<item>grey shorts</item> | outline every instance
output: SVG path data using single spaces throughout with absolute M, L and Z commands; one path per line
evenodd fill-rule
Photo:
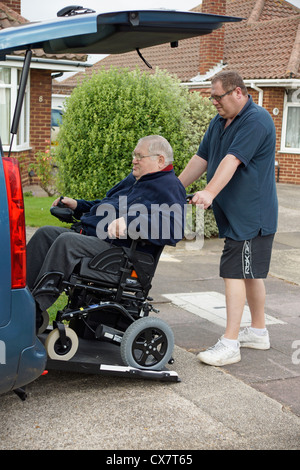
M 263 236 L 260 234 L 251 240 L 238 241 L 228 238 L 225 239 L 223 252 L 221 257 L 220 266 L 220 275 L 222 278 L 241 279 L 254 278 L 252 279 L 266 278 L 269 270 L 274 234 Z

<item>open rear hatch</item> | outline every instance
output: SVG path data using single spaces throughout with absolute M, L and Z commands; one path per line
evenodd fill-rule
M 168 10 L 152 10 L 122 11 L 103 13 L 97 13 L 87 9 L 73 9 L 69 6 L 57 14 L 66 16 L 59 16 L 52 20 L 24 24 L 17 27 L 3 29 L 0 33 L 0 55 L 4 56 L 17 50 L 36 49 L 42 49 L 47 53 L 56 53 L 117 54 L 170 42 L 174 44 L 183 39 L 208 34 L 221 27 L 223 23 L 241 21 L 242 18 L 200 13 Z

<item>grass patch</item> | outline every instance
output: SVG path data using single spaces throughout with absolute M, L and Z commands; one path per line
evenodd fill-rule
M 64 310 L 62 309 L 66 306 L 68 299 L 65 293 L 63 292 L 58 298 L 55 302 L 51 307 L 47 309 L 49 316 L 49 324 L 53 324 L 51 323 L 55 320 L 56 316 L 58 310 Z
M 39 227 L 47 225 L 69 227 L 69 225 L 61 222 L 55 217 L 50 214 L 50 208 L 53 202 L 57 198 L 53 197 L 36 197 L 28 196 L 24 195 L 25 216 L 25 220 L 26 226 L 33 227 Z

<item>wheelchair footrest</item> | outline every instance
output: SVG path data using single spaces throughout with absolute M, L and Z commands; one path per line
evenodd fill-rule
M 49 273 L 45 273 L 41 278 L 33 289 L 32 294 L 35 298 L 42 295 L 59 295 L 62 291 L 62 282 L 64 274 L 60 272 L 53 272 Z

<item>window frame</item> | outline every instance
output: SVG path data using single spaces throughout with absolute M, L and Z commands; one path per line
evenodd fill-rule
M 20 118 L 19 126 L 17 135 L 13 139 L 12 152 L 18 152 L 30 149 L 30 73 L 29 75 L 25 92 L 25 95 Z M 14 112 L 16 102 L 18 93 L 19 85 L 19 81 L 20 75 L 22 71 L 22 67 L 7 66 L 1 63 L 1 68 L 9 68 L 11 72 L 10 84 L 1 85 L 1 88 L 10 89 L 10 120 L 9 135 L 11 141 L 11 133 L 10 133 Z M 10 144 L 3 144 L 3 149 L 5 152 L 9 151 Z M 2 134 L 2 130 L 0 133 Z
M 280 151 L 283 153 L 289 153 L 300 154 L 300 148 L 286 147 L 285 142 L 286 144 L 287 124 L 288 112 L 290 108 L 298 108 L 300 111 L 300 88 L 298 88 L 294 90 L 290 89 L 286 89 L 286 93 L 284 95 L 284 99 L 283 116 L 282 125 L 281 146 Z M 298 102 L 288 102 L 288 92 L 291 91 L 295 91 L 295 93 L 298 89 L 298 95 L 299 97 Z

